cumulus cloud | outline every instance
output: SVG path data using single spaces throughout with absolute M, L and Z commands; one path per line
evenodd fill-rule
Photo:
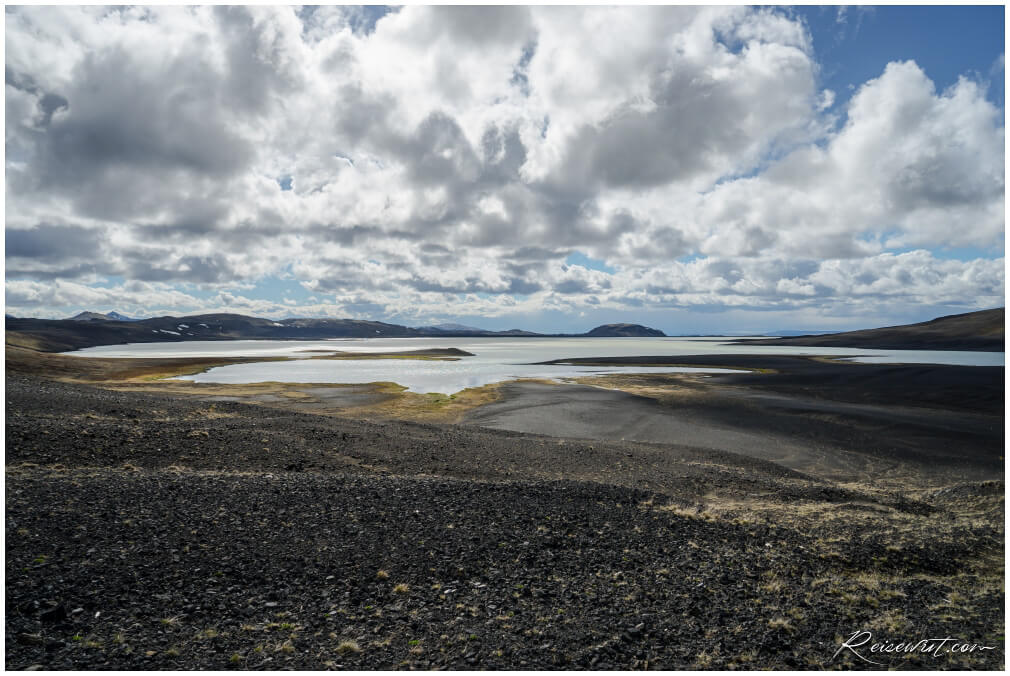
M 701 249 L 712 256 L 728 249 L 742 255 L 758 255 L 771 249 L 797 256 L 850 258 L 878 252 L 881 240 L 889 248 L 916 246 L 1001 247 L 1004 224 L 1003 129 L 999 113 L 975 82 L 963 79 L 946 92 L 938 93 L 916 63 L 891 63 L 880 77 L 867 83 L 851 98 L 846 125 L 826 139 L 826 145 L 799 148 L 757 177 L 725 183 L 699 201 L 699 212 L 710 234 Z
M 216 309 L 265 314 L 355 315 L 407 320 L 439 315 L 504 317 L 549 312 L 669 310 L 682 307 L 845 310 L 879 301 L 992 305 L 1001 299 L 1004 192 L 1002 111 L 987 98 L 985 85 L 967 77 L 941 92 L 915 62 L 894 62 L 859 88 L 843 109 L 821 88 L 813 41 L 804 24 L 783 11 L 742 7 L 405 7 L 395 11 L 337 6 L 313 8 L 220 7 L 152 8 L 18 7 L 6 13 L 7 305 L 22 314 L 51 314 L 106 302 L 129 314 Z M 242 293 L 260 279 L 295 279 L 306 293 L 297 299 L 256 299 Z M 563 263 L 575 251 L 607 263 L 611 273 Z M 974 260 L 945 260 L 937 250 L 969 246 L 981 252 Z

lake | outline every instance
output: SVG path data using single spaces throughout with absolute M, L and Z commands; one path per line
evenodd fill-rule
M 726 373 L 726 369 L 665 367 L 602 367 L 534 364 L 550 360 L 586 357 L 659 356 L 729 354 L 810 355 L 836 356 L 869 363 L 922 363 L 987 366 L 1003 366 L 1003 352 L 924 351 L 782 346 L 752 346 L 728 343 L 726 337 L 603 338 L 424 338 L 364 338 L 298 341 L 242 340 L 234 341 L 196 341 L 99 346 L 75 351 L 73 355 L 112 358 L 275 356 L 293 357 L 296 361 L 241 364 L 218 367 L 201 374 L 179 378 L 199 382 L 236 384 L 271 381 L 354 384 L 393 381 L 415 392 L 453 393 L 463 389 L 519 378 L 559 379 L 610 373 Z M 369 353 L 416 350 L 434 348 L 457 348 L 475 354 L 456 361 L 394 360 L 309 360 L 315 350 Z

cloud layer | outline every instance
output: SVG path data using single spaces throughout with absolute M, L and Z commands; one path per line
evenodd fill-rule
M 259 6 L 178 8 L 20 7 L 6 13 L 6 283 L 8 312 L 44 316 L 74 306 L 142 313 L 224 309 L 274 315 L 363 315 L 412 323 L 430 318 L 627 313 L 744 309 L 839 317 L 904 305 L 974 309 L 1003 303 L 1004 116 L 972 78 L 941 92 L 913 61 L 891 63 L 838 107 L 833 92 L 821 90 L 811 37 L 803 23 L 780 11 L 733 8 L 407 7 L 380 17 L 373 7 L 268 8 Z M 574 251 L 599 265 L 566 264 Z M 265 279 L 284 291 L 264 292 Z

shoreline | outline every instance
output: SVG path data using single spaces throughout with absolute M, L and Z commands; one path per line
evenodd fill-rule
M 893 667 L 999 669 L 1003 664 L 1003 514 L 1002 369 L 860 366 L 794 359 L 765 363 L 765 373 L 710 376 L 612 376 L 566 385 L 519 381 L 500 385 L 476 406 L 461 404 L 454 414 L 463 425 L 397 420 L 439 408 L 429 401 L 412 411 L 390 409 L 396 394 L 358 386 L 299 385 L 289 392 L 243 385 L 256 405 L 228 400 L 224 389 L 189 387 L 201 396 L 182 396 L 164 383 L 73 383 L 65 380 L 99 373 L 42 358 L 33 374 L 8 347 L 6 430 L 7 668 L 88 669 L 371 669 L 428 668 L 559 669 L 864 668 L 854 655 L 835 655 L 838 632 L 866 630 L 881 638 L 947 635 L 998 648 L 981 654 L 894 658 Z M 629 430 L 661 430 L 653 440 L 577 438 L 565 426 L 617 425 L 629 419 Z M 527 432 L 476 425 L 475 415 L 524 417 Z M 769 454 L 786 442 L 809 454 L 805 466 Z M 992 410 L 974 419 L 957 393 L 964 388 Z M 551 436 L 529 432 L 530 412 L 539 411 Z M 925 392 L 931 380 L 948 394 Z
M 916 453 L 950 465 L 949 446 L 954 443 L 995 458 L 993 449 L 1002 445 L 1002 425 L 996 424 L 1004 409 L 1003 367 L 969 367 L 911 364 L 861 364 L 814 356 L 750 355 L 693 355 L 566 359 L 554 362 L 628 367 L 627 373 L 565 378 L 560 381 L 520 379 L 469 388 L 453 394 L 418 394 L 390 381 L 361 384 L 273 382 L 241 384 L 199 383 L 171 378 L 230 363 L 283 360 L 287 357 L 100 359 L 41 354 L 7 346 L 7 369 L 14 373 L 48 374 L 66 382 L 89 383 L 121 391 L 158 393 L 212 401 L 233 401 L 322 415 L 356 418 L 477 424 L 520 432 L 536 432 L 571 438 L 628 439 L 662 443 L 677 439 L 724 451 L 746 446 L 753 455 L 796 465 L 798 455 L 810 467 L 809 441 L 837 450 L 837 455 L 866 454 L 866 448 L 889 445 L 889 456 L 909 458 Z M 633 368 L 640 365 L 725 367 L 725 374 L 635 374 Z M 453 358 L 463 351 L 451 349 L 381 354 L 376 358 Z M 590 386 L 621 394 L 609 394 L 596 415 L 585 415 L 587 405 L 602 395 L 580 394 L 579 386 Z M 997 468 L 990 458 L 985 471 Z

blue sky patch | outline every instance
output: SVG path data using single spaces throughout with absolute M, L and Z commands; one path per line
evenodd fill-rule
M 607 265 L 604 261 L 591 258 L 580 251 L 574 251 L 565 259 L 565 263 L 569 265 L 578 265 L 590 269 L 604 272 L 610 274 L 614 274 L 617 269 Z
M 914 60 L 942 91 L 956 83 L 961 75 L 975 73 L 978 79 L 990 81 L 990 98 L 1002 109 L 1004 101 L 1004 72 L 993 73 L 992 69 L 1004 51 L 1004 6 L 898 6 L 844 7 L 816 5 L 792 8 L 806 22 L 812 35 L 814 54 L 821 67 L 821 86 L 835 91 L 837 105 L 846 101 L 866 81 L 880 76 L 889 62 Z

